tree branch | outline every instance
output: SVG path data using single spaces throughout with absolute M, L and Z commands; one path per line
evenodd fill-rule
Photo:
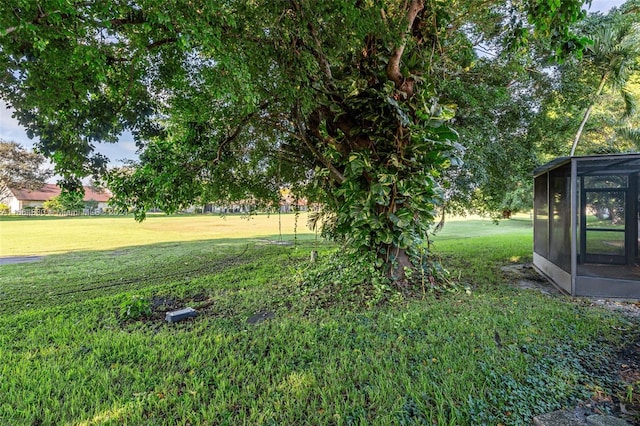
M 321 69 L 327 80 L 328 85 L 333 88 L 333 78 L 329 62 L 323 51 L 321 42 L 316 29 L 311 20 L 308 20 L 307 27 L 315 45 L 309 48 L 318 61 Z M 291 2 L 297 13 L 299 14 L 300 18 L 304 20 L 305 16 L 303 9 L 296 0 L 292 0 Z
M 298 129 L 298 133 L 297 138 L 303 142 L 311 152 L 313 156 L 321 162 L 332 173 L 339 183 L 343 183 L 346 179 L 342 173 L 324 156 L 323 156 L 309 140 L 304 130 L 304 125 L 302 120 L 300 116 L 299 106 L 296 105 L 293 110 L 293 117 L 295 120 L 295 125 Z
M 61 13 L 61 11 L 60 10 L 56 10 L 52 12 L 48 13 L 44 13 L 38 5 L 38 14 L 35 19 L 31 20 L 31 24 L 37 24 L 40 20 L 57 13 Z M 14 26 L 6 29 L 0 34 L 5 36 L 15 31 L 20 27 L 18 26 Z
M 142 10 L 131 10 L 125 18 L 119 18 L 113 19 L 109 21 L 112 27 L 118 27 L 124 25 L 130 25 L 128 24 L 134 25 L 143 24 L 146 20 L 144 14 Z
M 585 112 L 576 135 L 570 152 L 570 156 L 574 156 L 577 145 L 580 139 L 587 121 L 589 118 L 595 103 L 595 100 L 590 104 Z M 601 94 L 610 72 L 605 72 L 602 76 L 599 86 L 595 94 L 595 99 Z
M 409 97 L 412 93 L 412 85 L 407 85 L 403 76 L 400 70 L 400 63 L 409 37 L 414 23 L 417 16 L 424 8 L 424 0 L 412 0 L 406 15 L 407 29 L 399 46 L 394 50 L 389 59 L 386 71 L 389 79 L 395 83 L 396 88 L 405 92 Z
M 55 10 L 51 12 L 45 13 L 42 9 L 40 5 L 38 5 L 38 13 L 36 17 L 30 23 L 35 25 L 39 23 L 39 21 L 48 17 L 55 14 L 60 14 L 63 12 L 60 10 Z M 18 26 L 15 26 L 7 28 L 3 31 L 0 31 L 0 36 L 6 36 L 20 28 L 19 24 Z M 75 5 L 76 10 L 81 7 L 90 6 L 92 2 L 87 2 L 83 3 L 79 3 Z M 18 20 L 21 20 L 20 15 L 14 10 L 14 14 Z M 65 19 L 65 15 L 63 15 L 62 18 Z
M 175 42 L 177 41 L 177 37 L 170 37 L 163 39 L 153 42 L 147 46 L 147 49 L 150 50 L 163 45 Z
M 225 147 L 235 140 L 239 136 L 242 131 L 247 125 L 250 119 L 256 115 L 258 111 L 263 110 L 268 106 L 269 102 L 266 101 L 259 105 L 258 110 L 250 113 L 246 116 L 230 135 L 226 137 L 220 142 L 217 150 L 216 157 L 212 162 L 213 166 L 217 164 L 222 160 L 222 154 Z

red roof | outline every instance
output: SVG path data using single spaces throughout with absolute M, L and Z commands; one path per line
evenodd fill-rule
M 37 190 L 21 189 L 11 189 L 11 191 L 18 200 L 25 201 L 46 201 L 61 194 L 61 190 L 57 185 L 51 184 L 45 184 L 43 187 Z M 98 202 L 107 202 L 111 197 L 111 193 L 106 189 L 99 192 L 92 188 L 87 186 L 84 186 L 85 195 L 82 201 L 94 200 Z

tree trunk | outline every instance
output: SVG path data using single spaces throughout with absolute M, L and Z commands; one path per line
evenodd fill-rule
M 416 269 L 415 265 L 412 262 L 406 249 L 402 249 L 391 245 L 385 245 L 384 247 L 386 250 L 387 254 L 380 256 L 387 266 L 387 274 L 397 289 L 402 291 L 407 289 L 409 286 L 409 280 L 407 276 L 407 271 Z
M 325 200 L 337 214 L 331 232 L 349 239 L 351 248 L 361 252 L 375 253 L 379 260 L 376 264 L 398 290 L 406 293 L 423 265 L 417 261 L 431 230 L 439 192 L 431 170 L 445 167 L 457 135 L 445 125 L 437 124 L 437 133 L 432 122 L 438 116 L 428 117 L 416 107 L 430 98 L 419 84 L 421 71 L 403 73 L 401 66 L 403 55 L 414 34 L 421 34 L 418 27 L 422 21 L 419 16 L 426 6 L 424 0 L 405 1 L 405 21 L 395 45 L 389 46 L 372 36 L 366 39 L 361 53 L 354 60 L 353 69 L 357 69 L 358 90 L 351 92 L 354 81 L 352 72 L 331 72 L 319 47 L 314 45 L 312 50 L 324 72 L 326 101 L 305 117 L 300 106 L 293 110 L 294 124 L 300 139 L 305 144 L 318 167 L 322 168 L 327 196 Z M 379 59 L 383 53 L 389 58 L 385 63 Z M 316 39 L 316 33 L 311 31 L 311 40 Z
M 577 145 L 581 137 L 582 133 L 587 121 L 589 118 L 595 103 L 593 100 L 585 112 L 583 118 L 576 135 L 571 149 L 570 156 L 574 156 Z M 603 89 L 609 74 L 609 72 L 605 72 L 602 77 L 598 88 L 594 98 L 597 98 L 601 93 Z
M 406 32 L 403 36 L 401 42 L 392 53 L 389 59 L 386 71 L 388 78 L 395 83 L 396 88 L 397 88 L 406 94 L 406 97 L 412 97 L 414 90 L 413 86 L 414 84 L 412 79 L 405 79 L 400 69 L 400 65 L 403 53 L 417 17 L 420 12 L 424 9 L 424 0 L 412 0 L 406 15 L 407 28 Z
M 443 204 L 441 214 L 441 218 L 439 222 L 434 229 L 433 233 L 435 234 L 436 233 L 440 231 L 441 231 L 445 224 L 445 216 L 446 214 L 445 209 Z
M 603 204 L 593 205 L 594 214 L 599 221 L 610 220 L 611 220 L 611 211 L 609 207 Z

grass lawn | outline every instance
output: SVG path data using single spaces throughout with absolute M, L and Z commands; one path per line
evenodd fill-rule
M 447 425 L 487 424 L 528 425 L 533 415 L 572 405 L 595 394 L 636 400 L 640 388 L 623 388 L 608 365 L 611 354 L 639 337 L 638 323 L 570 298 L 554 298 L 510 287 L 498 270 L 501 265 L 531 260 L 531 222 L 524 217 L 496 225 L 479 219 L 450 220 L 433 244 L 453 276 L 467 284 L 471 290 L 442 295 L 426 294 L 423 298 L 367 307 L 308 286 L 297 278 L 303 270 L 319 267 L 308 262 L 310 250 L 317 249 L 325 260 L 336 247 L 315 241 L 315 235 L 305 230 L 302 216 L 294 238 L 292 215 L 281 216 L 283 239 L 297 242 L 288 246 L 269 243 L 280 238 L 277 218 L 275 228 L 265 228 L 262 216 L 248 222 L 232 217 L 154 217 L 140 225 L 129 218 L 26 219 L 14 220 L 0 219 L 1 255 L 49 254 L 39 263 L 0 266 L 0 420 L 0 424 L 17 425 L 48 424 L 90 425 L 105 424 L 164 425 L 228 424 Z M 164 321 L 165 311 L 192 305 L 200 314 L 192 320 L 171 324 Z M 247 321 L 254 313 L 273 313 L 275 317 L 254 325 Z M 150 315 L 134 318 L 150 306 Z
M 176 216 L 152 215 L 139 224 L 131 216 L 63 217 L 45 216 L 37 217 L 15 216 L 0 216 L 0 256 L 44 255 L 80 251 L 91 251 L 115 249 L 133 245 L 232 238 L 249 236 L 253 238 L 280 238 L 281 235 L 291 240 L 296 232 L 299 238 L 309 238 L 314 235 L 306 228 L 307 214 L 300 214 L 297 220 L 294 214 L 256 215 L 251 216 L 237 215 L 228 215 L 223 217 L 216 215 L 190 215 Z

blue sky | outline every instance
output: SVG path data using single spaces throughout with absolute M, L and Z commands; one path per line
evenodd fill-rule
M 135 144 L 131 135 L 127 133 L 122 136 L 117 144 L 97 144 L 96 150 L 105 155 L 110 159 L 111 165 L 117 166 L 122 164 L 120 160 L 126 160 L 137 159 Z M 0 139 L 18 142 L 25 147 L 29 149 L 33 147 L 33 141 L 28 138 L 24 129 L 11 116 L 13 111 L 0 106 Z M 605 13 L 613 7 L 619 6 L 623 4 L 625 0 L 593 0 L 589 12 L 599 11 Z

